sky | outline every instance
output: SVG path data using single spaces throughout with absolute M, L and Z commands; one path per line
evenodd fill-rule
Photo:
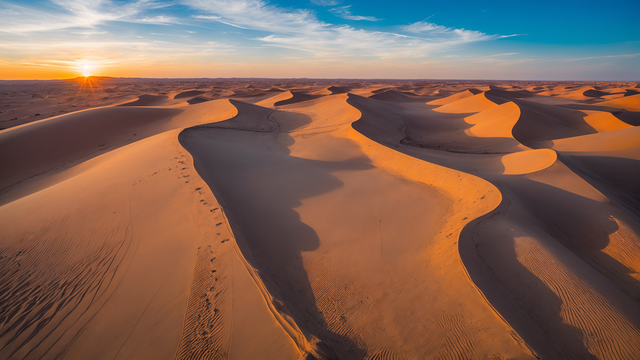
M 159 78 L 248 78 L 439 79 L 640 81 L 640 0 L 622 0 L 610 2 L 583 0 L 492 1 L 334 0 L 0 0 L 0 79 L 60 79 L 86 75 Z

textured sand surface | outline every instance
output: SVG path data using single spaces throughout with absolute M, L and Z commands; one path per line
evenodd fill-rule
M 91 78 L 64 82 L 6 82 L 0 136 L 0 359 L 636 359 L 640 358 L 640 146 L 638 95 L 634 83 L 531 83 L 440 81 L 173 80 Z M 37 116 L 26 115 L 38 106 L 48 111 Z

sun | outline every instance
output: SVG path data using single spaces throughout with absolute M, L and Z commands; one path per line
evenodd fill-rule
M 88 77 L 92 75 L 91 74 L 92 66 L 89 64 L 84 64 L 82 67 L 82 74 L 84 77 Z

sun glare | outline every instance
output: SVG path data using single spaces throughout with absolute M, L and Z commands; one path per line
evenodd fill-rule
M 82 74 L 84 77 L 88 77 L 91 76 L 91 65 L 89 64 L 84 64 L 82 68 Z

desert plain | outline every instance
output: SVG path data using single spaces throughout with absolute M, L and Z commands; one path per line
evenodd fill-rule
M 0 359 L 640 359 L 640 84 L 628 82 L 556 82 L 263 79 L 128 79 L 91 77 L 62 81 L 0 81 Z

